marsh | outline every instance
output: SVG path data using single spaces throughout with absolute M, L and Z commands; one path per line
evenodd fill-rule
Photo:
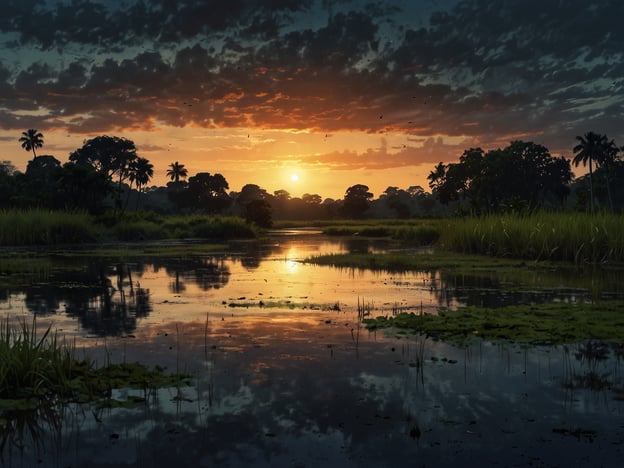
M 557 346 L 531 346 L 477 339 L 461 346 L 417 334 L 367 330 L 360 321 L 362 304 L 370 315 L 390 315 L 398 312 L 435 313 L 440 307 L 453 308 L 469 305 L 493 307 L 522 303 L 592 301 L 595 296 L 622 300 L 621 278 L 614 272 L 596 277 L 555 271 L 527 272 L 494 271 L 456 274 L 438 270 L 390 272 L 320 266 L 308 261 L 315 256 L 336 253 L 391 252 L 397 247 L 387 240 L 325 237 L 310 229 L 276 232 L 264 242 L 240 243 L 235 253 L 123 258 L 72 255 L 50 251 L 43 269 L 31 268 L 29 281 L 6 287 L 0 302 L 1 315 L 15 321 L 35 317 L 41 329 L 48 326 L 75 342 L 79 353 L 89 354 L 99 366 L 109 362 L 138 362 L 192 375 L 189 384 L 151 391 L 140 404 L 115 408 L 70 404 L 46 414 L 4 414 L 2 432 L 4 464 L 26 466 L 276 466 L 401 466 L 408 460 L 427 465 L 458 466 L 476 459 L 489 465 L 538 464 L 616 466 L 622 455 L 624 395 L 621 366 L 622 346 L 589 340 Z M 120 403 L 145 394 L 143 390 L 112 389 L 112 397 Z M 403 254 L 420 255 L 418 249 Z

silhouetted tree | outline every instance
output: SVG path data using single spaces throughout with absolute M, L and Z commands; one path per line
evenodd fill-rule
M 562 158 L 553 158 L 546 147 L 532 142 L 512 141 L 506 148 L 487 151 L 485 156 L 480 148 L 465 150 L 459 162 L 446 165 L 440 163 L 428 177 L 434 195 L 444 204 L 457 200 L 469 199 L 472 209 L 488 212 L 503 209 L 516 211 L 541 207 L 552 194 L 561 203 L 569 191 L 568 185 L 573 177 L 567 161 Z
M 185 168 L 184 164 L 180 164 L 177 160 L 176 162 L 170 164 L 166 174 L 171 180 L 177 183 L 180 179 L 184 179 L 187 177 L 188 173 L 187 169 Z
M 379 200 L 384 203 L 389 211 L 389 214 L 394 215 L 400 218 L 409 218 L 411 210 L 410 209 L 411 195 L 406 191 L 394 186 L 390 186 L 380 195 Z
M 68 162 L 63 165 L 61 176 L 58 182 L 58 191 L 60 199 L 62 199 L 65 207 L 69 209 L 85 209 L 94 214 L 99 214 L 103 211 L 105 198 L 113 191 L 110 179 L 87 164 L 77 164 L 72 162 Z
M 269 196 L 265 189 L 262 188 L 255 184 L 247 184 L 241 188 L 241 192 L 237 195 L 236 200 L 237 204 L 244 206 L 251 201 L 260 199 L 263 200 L 268 200 Z
M 33 157 L 36 158 L 37 157 L 35 149 L 42 147 L 44 142 L 42 133 L 35 129 L 29 129 L 23 133 L 19 140 L 23 149 L 33 152 Z
M 0 208 L 4 209 L 12 207 L 14 202 L 14 198 L 17 194 L 17 185 L 15 175 L 17 171 L 15 167 L 8 161 L 0 161 Z
M 609 143 L 606 136 L 591 131 L 582 136 L 575 137 L 579 142 L 573 149 L 574 154 L 573 163 L 577 168 L 582 162 L 583 166 L 589 165 L 590 208 L 590 212 L 594 213 L 593 176 L 593 162 L 600 161 L 604 159 L 605 152 L 609 151 L 608 148 Z
M 301 196 L 303 202 L 307 205 L 314 206 L 318 206 L 320 205 L 322 201 L 322 197 L 321 196 L 317 194 L 312 194 L 306 193 Z
M 90 165 L 100 172 L 110 177 L 117 177 L 121 181 L 125 180 L 128 176 L 130 164 L 137 159 L 136 147 L 133 141 L 127 139 L 113 136 L 114 137 L 103 135 L 86 141 L 83 146 L 70 154 L 69 160 L 73 162 Z
M 128 169 L 128 178 L 130 182 L 130 188 L 133 182 L 136 185 L 138 193 L 137 198 L 137 210 L 142 188 L 147 185 L 153 176 L 153 165 L 146 158 L 138 157 L 136 159 L 130 162 Z
M 356 218 L 362 217 L 364 213 L 368 210 L 370 199 L 372 199 L 373 195 L 369 190 L 368 186 L 361 184 L 357 184 L 346 189 L 344 200 L 343 209 L 344 214 L 351 217 Z
M 127 139 L 113 136 L 114 137 L 103 135 L 86 141 L 82 147 L 70 154 L 69 160 L 79 164 L 86 164 L 90 165 L 100 172 L 111 178 L 117 177 L 117 191 L 116 204 L 121 209 L 121 194 L 123 181 L 129 177 L 131 164 L 138 158 L 135 145 L 132 141 Z
M 264 199 L 253 199 L 245 204 L 244 216 L 247 222 L 254 223 L 263 228 L 269 228 L 273 225 L 271 207 L 268 201 Z
M 50 208 L 56 208 L 58 203 L 57 186 L 57 182 L 61 175 L 61 163 L 55 157 L 48 155 L 42 155 L 32 159 L 28 162 L 25 174 L 26 188 L 24 195 L 29 198 L 29 205 Z
M 596 160 L 597 166 L 603 169 L 609 204 L 611 211 L 614 211 L 613 199 L 611 189 L 610 177 L 613 166 L 618 159 L 620 150 L 615 143 L 613 139 L 607 142 L 607 143 L 603 151 Z
M 226 191 L 229 187 L 229 185 L 224 177 L 219 173 L 212 175 L 206 172 L 201 172 L 189 178 L 187 189 L 189 196 L 188 200 L 192 208 L 205 210 L 209 213 L 216 213 L 220 212 L 230 204 L 231 200 Z

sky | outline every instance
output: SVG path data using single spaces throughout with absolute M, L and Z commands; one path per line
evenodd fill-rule
M 233 192 L 252 182 L 269 191 L 286 190 L 293 196 L 311 193 L 342 199 L 348 186 L 366 184 L 377 198 L 389 185 L 405 189 L 418 184 L 428 191 L 427 176 L 438 162 L 456 162 L 465 149 L 478 146 L 486 150 L 503 147 L 515 139 L 546 145 L 554 156 L 572 157 L 575 137 L 594 130 L 624 145 L 624 27 L 624 3 L 620 0 L 389 0 L 373 1 L 327 0 L 140 0 L 0 0 L 0 160 L 8 160 L 22 172 L 31 156 L 17 142 L 23 131 L 34 127 L 44 134 L 44 146 L 37 153 L 52 155 L 63 162 L 88 139 L 101 135 L 112 135 L 133 140 L 139 153 L 154 165 L 153 185 L 166 185 L 168 164 L 179 160 L 193 176 L 199 172 L 222 173 Z

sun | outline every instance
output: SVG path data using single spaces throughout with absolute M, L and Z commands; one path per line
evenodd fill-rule
M 290 177 L 291 182 L 295 183 L 299 181 L 299 175 L 295 173 L 292 173 Z

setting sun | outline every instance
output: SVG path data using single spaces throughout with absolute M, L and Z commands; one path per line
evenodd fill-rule
M 299 180 L 299 175 L 295 173 L 293 173 L 290 177 L 291 181 L 294 182 L 298 182 Z

